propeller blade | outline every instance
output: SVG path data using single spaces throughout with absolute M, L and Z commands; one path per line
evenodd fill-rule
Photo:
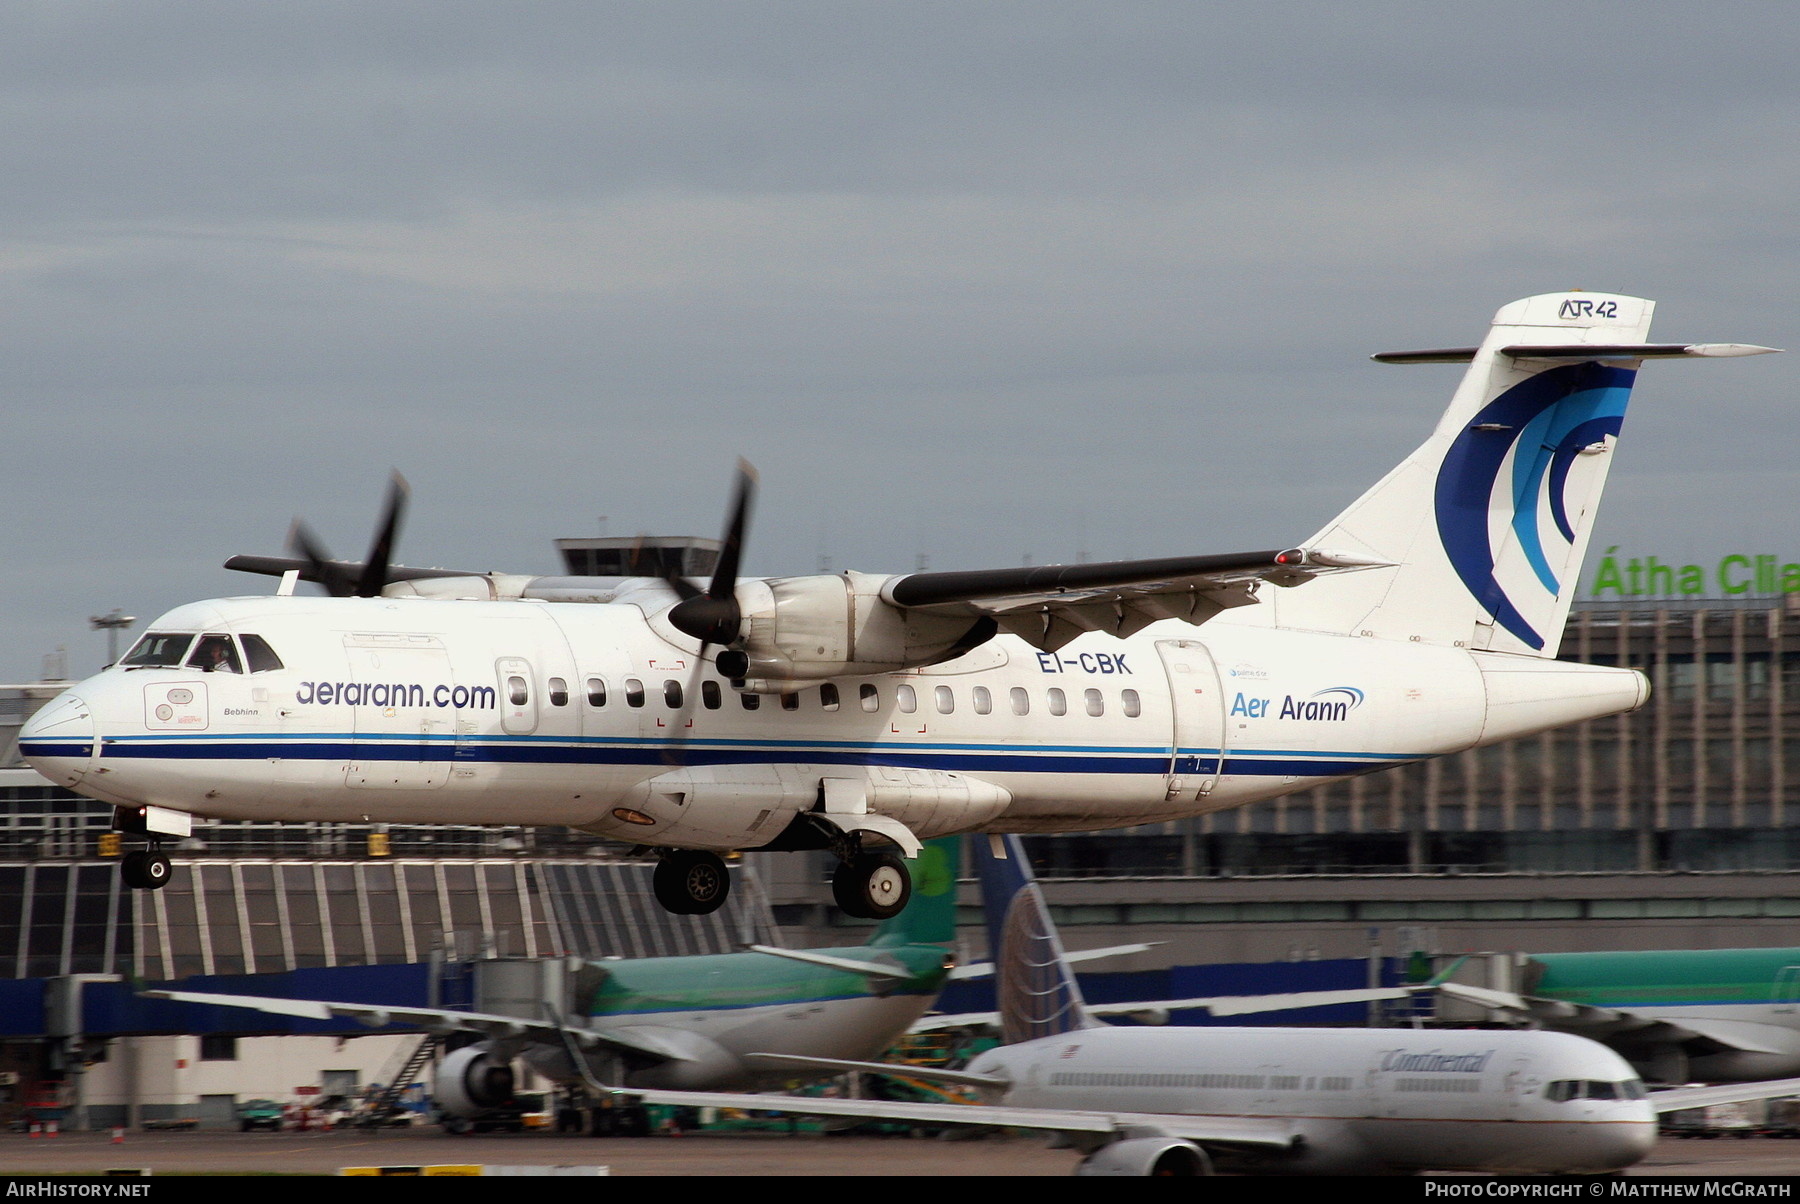
M 355 586 L 348 569 L 342 564 L 331 559 L 329 553 L 303 521 L 296 519 L 290 530 L 289 547 L 308 564 L 302 574 L 306 579 L 317 582 L 333 597 L 353 596 Z
M 731 515 L 724 534 L 720 556 L 708 592 L 712 598 L 721 599 L 734 595 L 741 557 L 747 531 L 750 509 L 758 479 L 756 469 L 740 457 L 737 467 L 738 472 Z
M 678 630 L 701 642 L 703 646 L 713 644 L 728 645 L 740 634 L 742 616 L 735 595 L 738 574 L 757 477 L 756 471 L 747 461 L 740 459 L 734 498 L 722 541 L 720 556 L 706 593 L 690 596 L 682 590 L 688 583 L 676 584 L 678 577 L 671 572 L 668 579 L 683 597 L 668 613 L 669 622 Z
M 378 597 L 389 582 L 392 553 L 404 515 L 410 489 L 404 477 L 396 470 L 392 475 L 383 515 L 360 578 L 354 591 L 356 597 Z

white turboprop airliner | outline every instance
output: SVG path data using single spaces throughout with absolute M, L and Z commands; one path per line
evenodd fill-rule
M 1052 1132 L 1086 1155 L 1077 1173 L 1099 1175 L 1199 1175 L 1217 1168 L 1269 1174 L 1387 1174 L 1439 1170 L 1521 1173 L 1608 1173 L 1637 1163 L 1655 1145 L 1658 1112 L 1791 1093 L 1800 1081 L 1648 1093 L 1630 1066 L 1613 1051 L 1583 1038 L 1548 1032 L 1399 1029 L 1112 1027 L 1096 1021 L 1087 1008 L 1016 837 L 991 838 L 1007 855 L 977 848 L 1005 1044 L 977 1056 L 963 1072 L 804 1058 L 775 1060 L 817 1074 L 834 1068 L 946 1080 L 975 1088 L 983 1102 L 967 1105 L 666 1091 L 620 1092 L 647 1102 L 945 1124 L 1025 1128 Z
M 115 826 L 150 842 L 123 862 L 131 886 L 159 887 L 171 870 L 157 843 L 188 834 L 194 817 L 303 821 L 560 824 L 662 851 L 658 897 L 671 911 L 708 912 L 724 901 L 723 851 L 829 849 L 841 858 L 834 893 L 846 912 L 883 919 L 903 906 L 920 840 L 950 833 L 1096 831 L 1227 809 L 1341 778 L 1634 708 L 1648 695 L 1639 672 L 1559 662 L 1554 657 L 1637 368 L 1644 358 L 1749 354 L 1770 349 L 1731 344 L 1647 344 L 1650 301 L 1570 292 L 1504 306 L 1480 347 L 1376 356 L 1387 362 L 1468 362 L 1450 408 L 1420 448 L 1307 542 L 1283 551 L 988 571 L 738 579 L 752 478 L 743 473 L 718 566 L 705 590 L 680 578 L 532 578 L 391 566 L 403 490 L 397 486 L 366 563 L 330 561 L 300 526 L 295 558 L 234 557 L 230 566 L 285 576 L 277 595 L 199 601 L 163 615 L 121 661 L 50 702 L 21 732 L 20 751 L 46 778 L 116 807 Z M 298 577 L 323 583 L 331 597 L 292 597 Z

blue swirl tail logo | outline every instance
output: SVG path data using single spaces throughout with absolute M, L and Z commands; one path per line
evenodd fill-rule
M 1583 450 L 1619 433 L 1636 370 L 1588 362 L 1546 370 L 1506 390 L 1481 410 L 1456 438 L 1440 466 L 1433 502 L 1441 543 L 1457 576 L 1494 622 L 1536 651 L 1547 643 L 1523 612 L 1543 598 L 1516 601 L 1496 577 L 1497 559 L 1491 536 L 1491 514 L 1497 507 L 1510 512 L 1508 528 L 1537 584 L 1553 600 L 1564 590 L 1551 559 L 1561 562 L 1578 537 L 1570 518 L 1566 492 L 1571 469 Z M 1511 470 L 1501 480 L 1510 457 Z

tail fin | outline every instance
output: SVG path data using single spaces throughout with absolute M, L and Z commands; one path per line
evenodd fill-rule
M 951 944 L 955 939 L 956 907 L 956 884 L 960 852 L 960 837 L 952 836 L 927 841 L 912 866 L 912 895 L 901 912 L 880 925 L 871 944 L 880 945 L 911 944 Z
M 1090 1016 L 1018 837 L 1010 835 L 976 841 L 976 856 L 988 932 L 989 952 L 995 966 L 997 999 L 1005 1044 L 1012 1044 L 1098 1025 Z M 1002 842 L 1005 859 L 994 856 L 989 840 Z
M 1274 600 L 1279 625 L 1554 657 L 1568 613 L 1636 371 L 1645 357 L 1748 354 L 1768 349 L 1725 345 L 1653 345 L 1645 342 L 1654 306 L 1651 301 L 1603 294 L 1565 293 L 1530 297 L 1501 308 L 1480 348 L 1375 356 L 1390 363 L 1467 362 L 1470 366 L 1435 431 L 1423 445 L 1308 542 L 1308 548 L 1372 559 L 1397 567 L 1317 579 Z

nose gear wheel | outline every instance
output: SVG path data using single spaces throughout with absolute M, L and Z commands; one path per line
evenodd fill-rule
M 137 889 L 159 890 L 167 885 L 172 873 L 172 864 L 167 856 L 154 850 L 129 853 L 122 858 L 121 875 L 125 885 Z

